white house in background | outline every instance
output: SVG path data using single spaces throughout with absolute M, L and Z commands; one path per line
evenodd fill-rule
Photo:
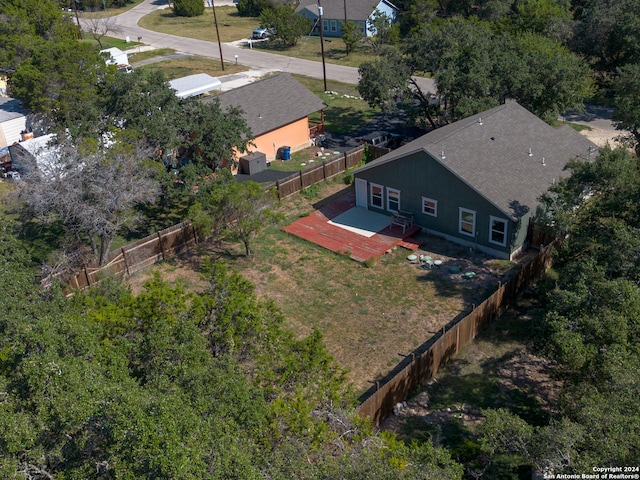
M 222 83 L 219 79 L 204 73 L 200 73 L 179 78 L 169 81 L 170 88 L 176 91 L 176 96 L 180 98 L 185 98 L 198 96 L 212 91 L 221 89 Z
M 22 103 L 16 99 L 8 97 L 0 97 L 0 148 L 5 148 L 22 139 L 22 135 L 27 129 L 27 118 L 28 112 L 22 107 Z
M 130 70 L 130 66 L 127 53 L 115 47 L 110 48 L 99 51 L 106 57 L 105 61 L 107 65 L 115 65 L 119 69 L 125 69 Z

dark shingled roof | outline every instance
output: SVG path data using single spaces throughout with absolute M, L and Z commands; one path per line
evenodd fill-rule
M 347 16 L 350 21 L 366 21 L 379 4 L 381 0 L 349 0 L 347 3 Z M 321 5 L 323 8 L 323 18 L 330 19 L 344 19 L 344 0 L 321 0 Z M 317 0 L 301 0 L 295 12 L 299 12 L 305 9 L 310 11 L 317 17 L 318 15 Z M 397 9 L 390 1 L 382 0 L 386 3 Z
M 25 116 L 28 114 L 27 110 L 23 108 L 21 101 L 13 98 L 7 97 L 0 97 L 0 122 L 5 122 L 17 118 Z
M 306 117 L 325 108 L 326 104 L 287 72 L 279 75 L 269 77 L 223 93 L 202 98 L 203 103 L 209 103 L 218 99 L 223 110 L 232 107 L 238 107 L 244 112 L 243 116 L 255 137 L 274 130 Z
M 515 102 L 511 101 L 487 111 L 464 119 L 435 130 L 385 155 L 357 170 L 355 174 L 398 160 L 410 154 L 422 151 L 427 153 L 511 218 L 517 218 L 528 209 L 533 209 L 539 202 L 539 197 L 557 180 L 568 175 L 564 168 L 569 161 L 580 157 L 586 160 L 597 153 L 599 147 L 567 125 L 557 128 L 552 127 Z

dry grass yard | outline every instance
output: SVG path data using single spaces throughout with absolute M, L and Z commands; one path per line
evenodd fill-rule
M 386 255 L 372 265 L 364 265 L 287 234 L 278 228 L 272 228 L 255 241 L 253 258 L 246 258 L 240 245 L 201 245 L 187 256 L 154 267 L 169 281 L 181 279 L 191 289 L 203 288 L 205 283 L 198 273 L 200 260 L 206 256 L 224 261 L 255 284 L 258 294 L 272 299 L 285 315 L 288 326 L 300 335 L 306 335 L 316 327 L 323 332 L 328 349 L 341 366 L 348 370 L 348 376 L 358 393 L 366 390 L 374 380 L 384 377 L 401 359 L 400 354 L 407 354 L 418 347 L 444 326 L 482 301 L 497 285 L 499 280 L 513 264 L 494 260 L 431 236 L 423 236 L 424 244 L 418 252 L 443 261 L 442 267 L 426 270 L 405 260 L 410 251 L 400 248 Z M 279 207 L 287 216 L 287 223 L 307 214 L 327 197 L 348 187 L 340 183 L 328 183 L 315 190 L 315 195 L 296 195 L 283 201 Z M 449 273 L 448 266 L 453 264 L 460 266 L 462 272 L 472 270 L 478 275 L 472 281 Z M 139 291 L 141 283 L 152 274 L 150 270 L 130 278 L 135 292 Z

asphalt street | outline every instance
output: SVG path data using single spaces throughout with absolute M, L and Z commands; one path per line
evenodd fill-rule
M 140 38 L 142 43 L 158 48 L 169 48 L 184 53 L 219 59 L 220 55 L 217 43 L 155 32 L 141 28 L 137 22 L 144 16 L 159 8 L 166 8 L 168 4 L 166 0 L 145 0 L 144 2 L 114 18 L 119 31 L 118 35 L 123 38 L 129 37 L 132 41 Z M 315 78 L 323 78 L 322 63 L 313 61 L 294 58 L 241 47 L 227 43 L 222 45 L 223 59 L 229 61 L 238 55 L 238 63 L 254 69 L 262 70 L 266 72 L 279 71 L 303 75 Z M 326 78 L 332 80 L 352 84 L 357 84 L 359 79 L 357 68 L 326 63 Z M 418 82 L 423 91 L 435 92 L 435 84 L 431 79 L 419 78 Z M 216 1 L 216 5 L 232 4 L 231 0 Z
M 171 48 L 180 53 L 219 59 L 220 55 L 217 43 L 154 32 L 140 27 L 137 22 L 144 16 L 159 8 L 168 8 L 168 0 L 145 0 L 144 2 L 114 18 L 119 29 L 118 35 L 123 38 L 128 37 L 155 48 Z M 228 61 L 238 55 L 238 63 L 251 68 L 247 76 L 258 77 L 268 72 L 279 71 L 303 75 L 319 79 L 323 78 L 322 63 L 313 61 L 294 58 L 241 47 L 230 43 L 222 44 L 223 58 Z M 609 131 L 615 131 L 611 119 L 611 110 L 587 105 L 585 113 L 569 112 L 559 119 L 574 122 Z M 359 78 L 357 68 L 326 63 L 326 78 L 332 80 L 357 85 Z M 415 79 L 424 92 L 435 92 L 435 81 L 420 77 Z M 381 128 L 394 131 L 393 125 L 385 125 L 389 120 L 382 117 Z M 233 0 L 216 0 L 216 5 L 233 5 Z M 230 82 L 229 87 L 236 86 Z

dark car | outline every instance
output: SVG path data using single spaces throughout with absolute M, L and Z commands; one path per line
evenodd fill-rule
M 366 143 L 371 145 L 393 149 L 398 147 L 401 143 L 402 139 L 400 135 L 387 132 L 383 131 L 379 131 L 366 135 L 360 139 L 360 143 Z

